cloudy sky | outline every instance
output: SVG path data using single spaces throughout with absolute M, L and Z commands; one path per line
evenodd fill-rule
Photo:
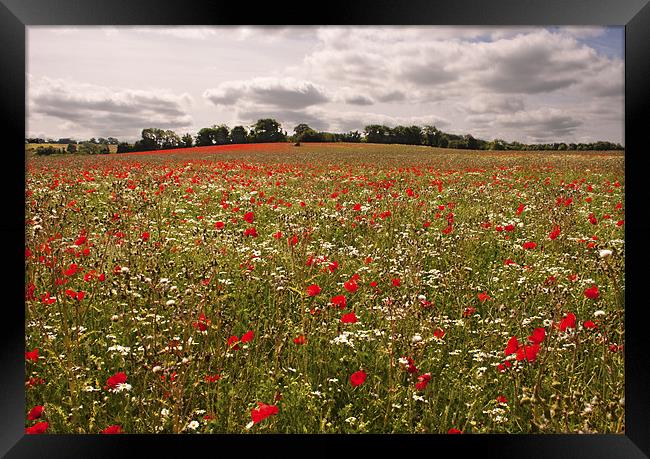
M 533 28 L 387 27 L 52 27 L 28 26 L 27 31 L 27 136 L 85 138 L 110 136 L 133 142 L 145 127 L 157 127 L 195 134 L 199 128 L 215 124 L 250 125 L 263 116 L 276 118 L 290 134 L 297 123 L 305 122 L 316 129 L 338 132 L 363 129 L 366 124 L 432 124 L 447 132 L 531 143 L 552 141 L 581 142 L 607 140 L 624 144 L 624 28 L 589 27 Z

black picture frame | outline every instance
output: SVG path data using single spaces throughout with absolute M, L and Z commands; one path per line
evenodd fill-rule
M 0 220 L 0 237 L 3 242 L 3 301 L 0 392 L 0 453 L 12 458 L 23 457 L 111 457 L 150 454 L 158 457 L 231 454 L 310 455 L 316 452 L 351 455 L 368 454 L 375 445 L 388 454 L 422 453 L 434 455 L 465 454 L 504 458 L 650 458 L 650 366 L 648 356 L 649 334 L 644 320 L 646 260 L 650 260 L 645 235 L 650 234 L 650 226 L 645 221 L 648 193 L 642 174 L 648 172 L 649 154 L 643 123 L 648 117 L 650 69 L 650 7 L 647 0 L 493 0 L 413 1 L 368 0 L 351 2 L 335 1 L 311 5 L 304 2 L 246 5 L 205 0 L 56 0 L 0 0 L 0 69 L 0 118 L 7 129 L 3 149 L 2 179 L 3 214 Z M 626 426 L 625 435 L 367 435 L 354 436 L 322 435 L 222 435 L 129 435 L 111 436 L 89 435 L 24 435 L 24 307 L 24 282 L 20 268 L 24 260 L 24 158 L 22 154 L 25 129 L 25 26 L 38 25 L 182 25 L 268 24 L 303 25 L 307 22 L 348 25 L 588 25 L 625 25 L 625 135 L 626 227 L 625 356 Z

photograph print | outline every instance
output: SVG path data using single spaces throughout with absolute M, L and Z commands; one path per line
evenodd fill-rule
M 624 27 L 296 26 L 26 26 L 25 239 L 25 433 L 30 434 L 348 434 L 371 433 L 484 434 L 625 434 L 625 222 Z

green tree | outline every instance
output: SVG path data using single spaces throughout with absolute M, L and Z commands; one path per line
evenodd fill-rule
M 364 133 L 367 143 L 390 143 L 391 133 L 391 129 L 384 125 L 378 125 L 369 125 L 364 128 Z
M 494 140 L 488 143 L 488 147 L 486 147 L 490 150 L 497 150 L 497 151 L 506 149 L 506 143 L 504 140 L 500 139 L 494 139 Z
M 252 141 L 261 143 L 270 142 L 282 142 L 287 141 L 287 137 L 286 132 L 282 131 L 281 124 L 274 119 L 260 119 L 254 124 L 251 134 Z
M 117 149 L 117 153 L 125 153 L 134 151 L 134 146 L 130 144 L 125 142 L 122 142 L 118 144 Z
M 231 142 L 235 144 L 243 144 L 248 142 L 248 133 L 246 129 L 242 126 L 234 126 L 230 133 Z
M 43 156 L 48 156 L 54 154 L 61 153 L 61 150 L 52 146 L 39 146 L 36 150 L 36 155 Z
M 192 147 L 193 145 L 193 138 L 191 134 L 187 133 L 182 136 L 181 141 L 181 146 L 187 148 Z
M 181 139 L 174 131 L 170 130 L 164 130 L 161 134 L 161 143 L 160 148 L 167 149 L 178 148 L 181 144 Z
M 229 130 L 228 126 L 224 125 L 220 125 L 218 126 L 214 125 L 214 126 L 200 129 L 198 133 L 196 139 L 196 145 L 201 146 L 222 145 L 230 142 Z
M 308 125 L 304 123 L 301 123 L 294 127 L 294 131 L 295 135 L 294 136 L 294 140 L 299 141 L 301 140 L 301 136 L 306 132 L 309 131 L 313 131 L 313 129 L 308 126 Z

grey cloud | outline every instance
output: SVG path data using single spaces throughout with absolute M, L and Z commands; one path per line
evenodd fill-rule
M 553 34 L 545 30 L 525 35 L 518 35 L 510 39 L 504 39 L 489 43 L 482 43 L 469 50 L 463 58 L 459 69 L 471 72 L 470 80 L 486 89 L 500 93 L 536 94 L 555 91 L 578 84 L 593 73 L 603 69 L 603 62 L 592 49 L 578 44 L 573 38 L 560 34 Z
M 387 103 L 392 102 L 398 102 L 402 101 L 406 99 L 406 95 L 403 91 L 397 90 L 388 90 L 380 93 L 376 95 L 376 99 L 381 102 Z
M 329 98 L 321 87 L 309 81 L 304 81 L 291 78 L 257 78 L 251 80 L 235 82 L 226 82 L 216 87 L 205 91 L 204 97 L 216 105 L 233 105 L 240 102 L 259 104 L 285 109 L 300 109 L 316 104 L 328 102 Z
M 582 125 L 582 121 L 569 114 L 557 109 L 540 109 L 540 110 L 529 112 L 522 112 L 514 114 L 501 115 L 496 118 L 495 123 L 496 128 L 505 127 L 515 128 L 524 132 L 538 141 L 565 139 L 574 133 L 576 129 Z
M 439 65 L 432 62 L 430 63 L 416 64 L 411 66 L 400 72 L 400 76 L 413 83 L 420 85 L 437 85 L 447 83 L 456 80 L 459 76 L 454 73 L 448 72 Z
M 150 91 L 125 89 L 115 90 L 99 86 L 75 84 L 64 80 L 51 80 L 46 78 L 37 81 L 32 80 L 28 88 L 29 101 L 28 108 L 30 113 L 57 118 L 74 124 L 85 130 L 97 132 L 100 136 L 130 134 L 145 127 L 154 126 L 169 129 L 190 126 L 193 118 L 188 114 L 186 106 L 190 104 L 191 99 L 187 94 L 179 95 Z
M 354 105 L 373 105 L 374 101 L 370 98 L 366 96 L 362 95 L 357 95 L 353 96 L 350 96 L 345 98 L 343 102 Z
M 518 96 L 507 96 L 496 94 L 480 94 L 463 103 L 467 110 L 473 113 L 499 113 L 516 112 L 524 109 L 524 101 L 522 97 Z

